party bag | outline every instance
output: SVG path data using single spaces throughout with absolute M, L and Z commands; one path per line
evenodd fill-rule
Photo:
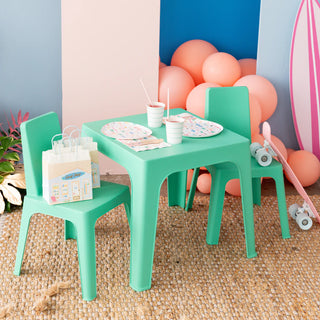
M 100 187 L 100 178 L 99 159 L 98 155 L 99 153 L 97 147 L 97 143 L 93 141 L 92 137 L 81 137 L 80 135 L 81 131 L 80 130 L 77 126 L 73 125 L 68 125 L 70 126 L 65 127 L 63 131 L 63 136 L 68 137 L 70 138 L 68 139 L 63 139 L 65 144 L 67 144 L 71 142 L 73 145 L 77 145 L 81 148 L 88 150 L 90 155 L 91 162 L 92 184 L 92 188 L 96 188 Z M 67 135 L 67 131 L 71 128 L 74 129 L 69 133 L 71 134 Z M 75 135 L 75 133 L 78 133 L 78 136 Z
M 43 196 L 48 203 L 49 204 L 55 204 L 78 201 L 92 199 L 91 159 L 89 150 L 85 149 L 73 143 L 71 137 L 65 137 L 59 141 L 53 141 L 57 135 L 52 138 L 52 149 L 43 152 L 42 157 Z M 63 143 L 64 140 L 68 140 L 68 144 Z

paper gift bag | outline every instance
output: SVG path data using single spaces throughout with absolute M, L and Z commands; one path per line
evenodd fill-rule
M 81 137 L 80 140 L 80 146 L 85 149 L 89 151 L 91 162 L 92 182 L 92 188 L 96 188 L 100 187 L 100 174 L 99 163 L 99 159 L 98 155 L 99 153 L 97 149 L 97 143 L 93 141 L 91 137 Z
M 73 125 L 68 125 L 70 126 L 65 127 L 62 134 L 64 137 L 64 142 L 67 146 L 70 142 L 73 145 L 77 145 L 81 148 L 89 150 L 91 161 L 92 183 L 92 188 L 96 188 L 100 187 L 100 176 L 99 159 L 98 155 L 99 153 L 97 147 L 97 143 L 93 141 L 92 137 L 80 137 L 81 131 L 77 126 Z M 67 132 L 70 128 L 74 129 L 68 135 Z M 78 133 L 78 137 L 75 137 L 75 133 Z
M 42 154 L 42 165 L 43 187 L 43 196 L 49 204 L 55 204 L 78 201 L 92 199 L 92 188 L 91 165 L 91 160 L 89 150 L 75 147 L 66 147 L 60 146 L 52 150 L 44 151 Z

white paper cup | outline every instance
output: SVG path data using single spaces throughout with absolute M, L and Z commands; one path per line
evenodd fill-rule
M 166 119 L 166 128 L 167 142 L 170 144 L 180 144 L 182 141 L 183 129 L 184 123 L 184 119 L 181 118 L 176 116 L 170 116 L 169 119 Z
M 165 104 L 160 102 L 155 102 L 151 104 L 148 104 L 147 107 L 147 111 L 148 127 L 154 128 L 161 127 L 162 125 L 162 121 L 164 112 Z

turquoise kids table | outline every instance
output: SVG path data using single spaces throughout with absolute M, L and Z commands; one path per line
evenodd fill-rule
M 131 234 L 130 253 L 130 286 L 136 291 L 142 291 L 151 288 L 151 282 L 158 209 L 160 190 L 163 181 L 169 176 L 168 182 L 169 194 L 169 205 L 179 205 L 184 208 L 185 204 L 186 170 L 192 168 L 207 166 L 218 163 L 229 162 L 235 163 L 239 171 L 242 196 L 242 203 L 246 244 L 247 258 L 256 257 L 254 231 L 251 172 L 251 157 L 249 149 L 249 140 L 226 129 L 216 136 L 204 138 L 189 138 L 183 137 L 182 143 L 165 148 L 146 151 L 136 152 L 118 141 L 103 134 L 100 129 L 107 123 L 115 121 L 128 121 L 147 127 L 147 114 L 139 114 L 125 117 L 96 121 L 83 124 L 82 131 L 83 135 L 92 137 L 98 144 L 99 151 L 124 167 L 130 176 L 131 184 L 131 218 L 129 222 Z M 152 134 L 158 138 L 162 138 L 166 141 L 165 125 L 159 128 L 152 128 Z M 170 111 L 171 115 L 187 112 L 182 109 L 174 109 Z

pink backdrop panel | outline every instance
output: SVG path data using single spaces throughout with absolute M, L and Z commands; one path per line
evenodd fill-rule
M 63 126 L 74 124 L 80 127 L 84 122 L 116 117 L 144 112 L 147 100 L 138 78 L 142 78 L 152 99 L 157 99 L 159 46 L 160 0 L 139 0 L 135 1 L 123 0 L 114 1 L 96 0 L 70 0 L 61 2 L 62 22 L 62 110 Z M 101 173 L 125 173 L 124 169 L 111 160 L 104 157 L 101 160 Z

